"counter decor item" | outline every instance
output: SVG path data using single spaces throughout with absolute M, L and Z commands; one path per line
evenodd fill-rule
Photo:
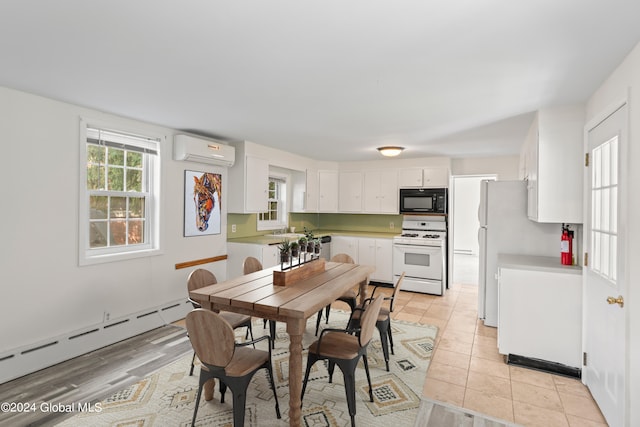
M 289 240 L 283 240 L 285 241 L 281 242 L 278 248 L 280 252 L 280 257 L 281 265 L 289 262 L 290 261 L 291 253 L 291 245 Z
M 273 271 L 273 285 L 280 286 L 289 286 L 315 275 L 325 271 L 325 260 L 322 258 L 314 258 L 302 264 L 298 264 L 297 266 L 291 266 L 284 268 L 280 267 L 282 271 Z
M 294 259 L 299 256 L 300 247 L 298 242 L 294 241 L 295 242 L 291 242 L 290 246 L 291 254 L 292 258 Z

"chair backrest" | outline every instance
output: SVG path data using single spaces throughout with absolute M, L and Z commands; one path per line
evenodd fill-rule
M 214 274 L 208 270 L 204 269 L 196 269 L 189 274 L 187 285 L 188 291 L 192 291 L 209 285 L 216 284 L 217 280 Z
M 405 276 L 405 272 L 402 272 L 402 273 L 395 285 L 393 293 L 391 297 L 390 304 L 389 308 L 390 312 L 393 312 L 393 308 L 395 300 L 396 297 L 400 290 L 403 280 Z
M 228 322 L 213 311 L 199 308 L 191 311 L 186 317 L 186 325 L 190 341 L 196 354 L 202 363 L 219 367 L 223 367 L 227 366 L 233 357 L 235 346 L 235 338 L 233 329 Z
M 362 348 L 367 345 L 371 339 L 376 328 L 376 323 L 384 297 L 383 295 L 379 295 L 369 304 L 365 308 L 360 320 L 360 326 L 361 328 L 359 338 L 359 343 Z
M 262 270 L 263 268 L 261 263 L 257 258 L 253 257 L 246 257 L 243 263 L 243 274 L 247 274 L 258 271 Z
M 355 262 L 351 256 L 342 252 L 331 257 L 330 261 L 333 262 L 337 262 L 355 264 Z

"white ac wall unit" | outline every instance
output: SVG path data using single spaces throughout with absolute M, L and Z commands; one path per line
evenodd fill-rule
M 176 135 L 174 138 L 174 160 L 185 161 L 190 161 L 218 165 L 230 167 L 234 165 L 235 159 L 235 147 L 224 144 L 218 141 L 203 139 L 186 135 Z

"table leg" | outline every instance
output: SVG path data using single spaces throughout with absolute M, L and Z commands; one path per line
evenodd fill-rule
M 292 319 L 287 322 L 287 333 L 289 334 L 290 342 L 289 351 L 290 349 L 289 366 L 289 391 L 290 395 L 289 406 L 289 422 L 290 426 L 301 426 L 301 403 L 302 381 L 302 336 L 306 323 L 303 319 Z
M 364 301 L 367 297 L 367 290 L 369 281 L 368 277 L 367 279 L 360 282 L 359 287 L 359 303 L 361 307 L 364 303 Z

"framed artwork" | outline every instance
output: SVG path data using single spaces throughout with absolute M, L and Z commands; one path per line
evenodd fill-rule
M 221 230 L 221 207 L 222 181 L 221 174 L 185 170 L 184 187 L 184 237 L 220 234 Z

